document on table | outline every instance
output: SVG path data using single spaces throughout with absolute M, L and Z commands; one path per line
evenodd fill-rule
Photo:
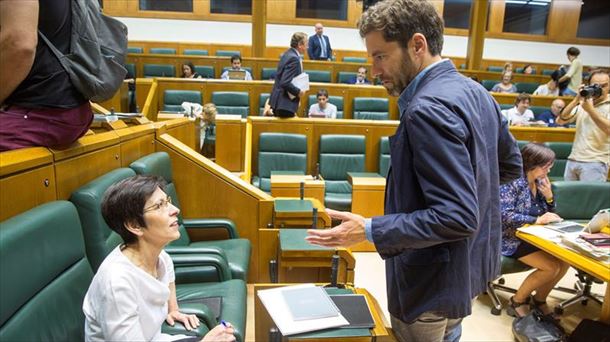
M 537 225 L 532 225 L 525 227 L 521 227 L 517 229 L 518 231 L 539 237 L 556 243 L 561 241 L 562 233 L 555 230 L 549 229 L 543 226 Z
M 294 320 L 282 291 L 298 289 L 316 286 L 313 284 L 303 284 L 294 286 L 282 287 L 258 291 L 258 297 L 267 310 L 272 319 L 280 331 L 284 336 L 313 331 L 348 325 L 349 323 L 341 314 L 331 317 L 302 320 Z

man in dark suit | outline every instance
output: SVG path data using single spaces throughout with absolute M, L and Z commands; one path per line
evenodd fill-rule
M 323 35 L 323 26 L 320 22 L 315 25 L 315 30 L 316 34 L 309 37 L 309 42 L 307 51 L 308 55 L 311 60 L 331 60 L 332 56 L 332 50 L 328 36 Z
M 366 78 L 367 70 L 364 66 L 362 66 L 358 68 L 357 75 L 351 78 L 347 81 L 347 84 L 371 84 L 371 82 Z
M 283 53 L 278 65 L 274 85 L 270 97 L 270 105 L 275 116 L 280 117 L 293 117 L 298 109 L 300 98 L 306 93 L 291 83 L 293 78 L 299 75 L 303 72 L 301 56 L 305 51 L 307 43 L 307 35 L 301 32 L 293 33 L 290 45 L 291 47 Z

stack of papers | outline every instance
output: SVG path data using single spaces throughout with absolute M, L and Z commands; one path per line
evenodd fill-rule
M 597 247 L 589 243 L 579 236 L 566 235 L 563 236 L 561 241 L 564 245 L 592 258 L 607 264 L 610 264 L 610 247 Z

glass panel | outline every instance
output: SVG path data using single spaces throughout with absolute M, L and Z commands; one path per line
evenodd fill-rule
M 252 0 L 211 0 L 210 9 L 211 13 L 220 14 L 239 14 L 252 15 Z
M 584 0 L 580 3 L 582 4 L 579 24 L 577 36 L 580 37 L 587 38 L 610 39 L 610 8 L 608 0 Z
M 296 5 L 296 17 L 303 18 L 329 19 L 336 20 L 347 20 L 347 0 L 297 0 Z
M 445 0 L 443 10 L 443 19 L 446 27 L 452 28 L 469 29 L 469 24 L 472 0 Z
M 193 0 L 170 0 L 172 1 L 164 0 L 139 0 L 139 8 L 144 11 L 148 10 L 153 11 L 160 11 L 183 12 L 193 12 Z
M 545 35 L 551 0 L 505 0 L 505 14 L 503 28 L 504 32 Z

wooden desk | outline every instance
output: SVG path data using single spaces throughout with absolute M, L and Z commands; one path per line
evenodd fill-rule
M 352 212 L 367 217 L 379 216 L 384 214 L 385 188 L 386 182 L 385 178 L 376 173 L 365 173 L 348 172 L 348 180 L 352 186 Z M 366 241 L 351 247 L 352 251 L 362 252 L 372 252 L 376 251 L 373 243 Z
M 601 262 L 592 259 L 579 253 L 542 238 L 529 234 L 524 233 L 517 231 L 517 237 L 535 246 L 560 259 L 572 266 L 606 282 L 606 289 L 600 317 L 600 321 L 610 325 L 610 286 L 607 285 L 610 281 L 610 266 L 606 265 Z
M 316 180 L 310 175 L 271 175 L 271 195 L 275 197 L 300 197 L 300 183 L 304 181 L 304 197 L 316 198 L 320 203 L 324 203 L 325 184 L 323 180 Z
M 326 330 L 326 337 L 306 338 L 284 337 L 283 341 L 305 341 L 309 342 L 346 341 L 362 342 L 367 341 L 392 341 L 391 337 L 386 327 L 386 322 L 384 322 L 382 311 L 377 301 L 366 289 L 358 288 L 352 290 L 357 294 L 362 294 L 366 297 L 375 325 L 374 329 L 369 329 L 370 336 L 350 336 L 332 335 L 332 331 L 343 330 L 338 333 L 344 333 L 350 329 L 332 329 Z M 275 325 L 272 320 L 257 294 L 259 290 L 269 289 L 289 285 L 287 284 L 254 284 L 255 315 L 255 341 L 268 341 L 270 328 Z

